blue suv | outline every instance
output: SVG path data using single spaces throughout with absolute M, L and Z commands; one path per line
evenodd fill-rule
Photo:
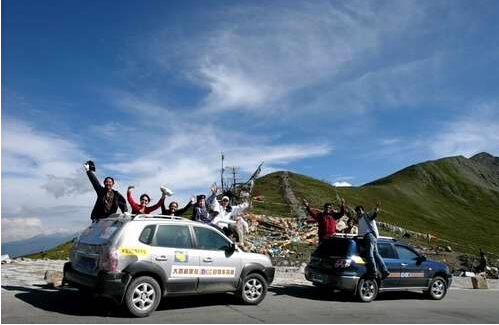
M 334 235 L 320 243 L 313 253 L 305 270 L 305 278 L 317 286 L 326 287 L 351 292 L 364 302 L 369 302 L 375 299 L 379 292 L 392 291 L 421 290 L 432 299 L 439 300 L 445 296 L 452 281 L 452 276 L 446 264 L 429 260 L 408 245 L 389 237 L 380 237 L 377 243 L 379 252 L 390 272 L 389 276 L 383 280 L 366 277 L 366 260 L 365 253 L 362 243 L 362 237 L 349 235 Z

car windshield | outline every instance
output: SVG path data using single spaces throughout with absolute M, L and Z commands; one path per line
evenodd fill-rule
M 345 256 L 349 256 L 355 254 L 356 250 L 356 243 L 354 240 L 336 239 L 326 239 L 321 243 L 312 255 L 318 257 L 341 256 L 341 257 Z
M 119 220 L 107 219 L 101 219 L 99 222 L 93 223 L 80 234 L 79 241 L 83 243 L 95 245 L 99 245 L 108 242 L 119 229 L 123 226 L 123 222 Z

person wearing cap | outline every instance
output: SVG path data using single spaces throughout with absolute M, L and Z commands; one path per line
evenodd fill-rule
M 342 198 L 340 211 L 334 211 L 331 203 L 325 203 L 323 211 L 314 211 L 306 200 L 302 200 L 305 206 L 310 217 L 307 221 L 308 223 L 318 222 L 318 231 L 319 243 L 323 241 L 326 238 L 336 233 L 336 220 L 340 219 L 344 215 L 346 210 L 344 198 L 343 200 Z
M 178 209 L 178 202 L 174 201 L 172 201 L 169 205 L 168 209 L 167 210 L 163 201 L 162 206 L 161 204 L 162 215 L 175 216 L 180 216 L 184 214 L 196 201 L 194 196 L 193 196 L 186 206 L 180 209 Z
M 167 193 L 161 189 L 162 195 L 158 202 L 152 206 L 147 206 L 151 200 L 149 196 L 145 193 L 140 196 L 140 203 L 137 203 L 134 199 L 132 195 L 132 191 L 134 188 L 134 186 L 129 186 L 127 192 L 127 198 L 130 205 L 132 209 L 132 214 L 148 214 L 159 208 L 164 205 L 164 201 L 167 195 Z
M 236 234 L 239 243 L 244 245 L 244 233 L 248 231 L 248 224 L 240 215 L 243 211 L 249 207 L 249 202 L 244 202 L 235 206 L 231 206 L 230 203 L 229 197 L 225 196 L 224 195 L 220 203 L 216 200 L 213 200 L 212 205 L 212 210 L 218 212 L 217 216 L 213 219 L 212 223 L 223 229 L 227 235 Z
M 111 177 L 106 177 L 103 182 L 104 186 L 100 185 L 98 180 L 94 173 L 95 171 L 95 164 L 91 161 L 87 161 L 83 166 L 96 193 L 97 197 L 94 207 L 91 213 L 91 220 L 94 221 L 99 219 L 106 218 L 110 215 L 115 213 L 119 207 L 123 213 L 128 211 L 125 198 L 117 191 L 113 189 L 114 183 L 114 179 Z
M 208 224 L 212 224 L 212 220 L 214 216 L 214 213 L 210 214 L 207 209 L 206 202 L 206 196 L 203 194 L 199 195 L 198 194 L 196 198 L 196 202 L 194 205 L 192 217 L 192 220 Z M 213 193 L 208 199 L 208 201 L 210 201 L 215 197 L 215 193 Z

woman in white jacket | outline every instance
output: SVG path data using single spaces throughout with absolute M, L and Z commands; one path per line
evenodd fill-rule
M 249 228 L 248 224 L 240 214 L 249 207 L 249 202 L 244 202 L 235 206 L 229 206 L 229 197 L 224 196 L 219 204 L 219 202 L 216 199 L 212 201 L 211 207 L 213 211 L 218 212 L 218 215 L 211 222 L 216 225 L 225 231 L 234 232 L 237 234 L 239 243 L 244 246 L 244 233 L 248 232 Z

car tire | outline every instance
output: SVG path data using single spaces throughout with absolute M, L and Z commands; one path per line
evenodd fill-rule
M 436 300 L 440 300 L 446 295 L 447 291 L 447 283 L 445 279 L 439 276 L 435 276 L 430 283 L 428 291 L 424 291 L 431 299 Z
M 374 300 L 378 294 L 379 288 L 378 282 L 375 279 L 363 278 L 359 281 L 357 289 L 357 296 L 361 302 L 370 302 Z
M 137 317 L 145 317 L 150 315 L 156 309 L 160 302 L 161 298 L 161 290 L 159 284 L 154 278 L 147 276 L 142 276 L 132 280 L 126 291 L 125 298 L 125 305 L 128 311 L 133 315 Z
M 256 305 L 260 303 L 265 297 L 267 290 L 267 286 L 268 288 L 267 282 L 264 277 L 259 274 L 255 273 L 251 273 L 244 278 L 240 294 L 242 301 L 246 304 L 252 305 Z

